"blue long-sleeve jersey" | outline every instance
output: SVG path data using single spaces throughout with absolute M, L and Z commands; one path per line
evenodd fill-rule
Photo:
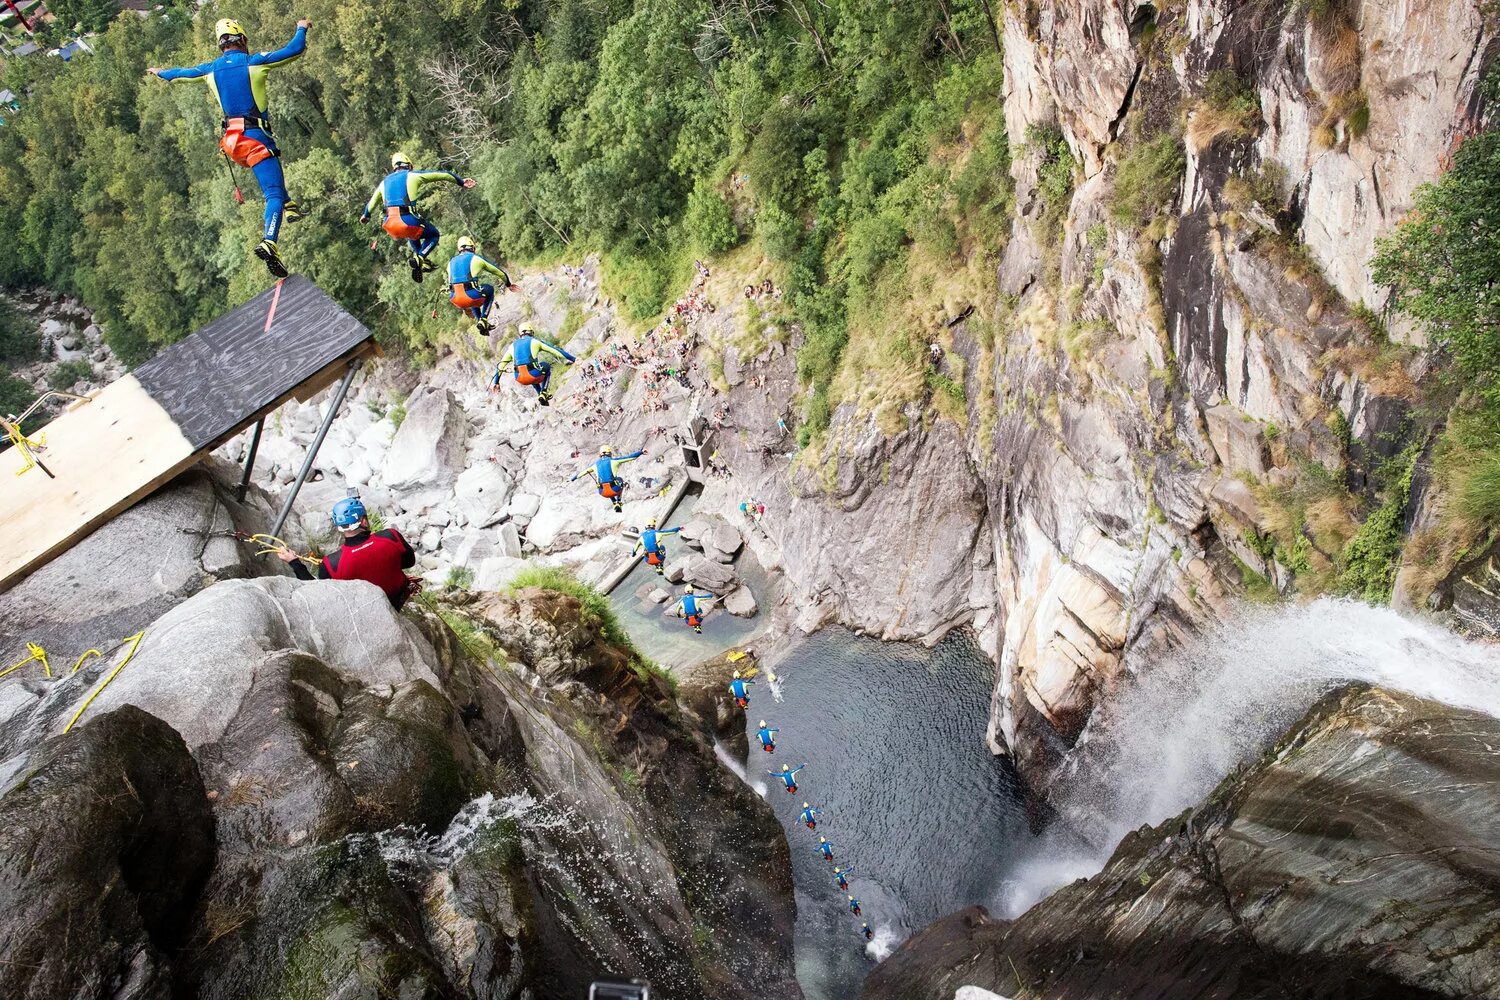
M 822 841 L 816 846 L 816 850 L 825 858 L 831 858 L 833 853 L 833 846 L 832 842 Z
M 821 810 L 810 807 L 803 810 L 799 815 L 799 822 L 805 823 L 814 822 L 821 812 Z
M 834 872 L 834 878 L 836 883 L 843 887 L 847 887 L 847 879 L 856 867 L 852 865 L 846 868 L 836 868 Z
M 266 76 L 270 68 L 287 63 L 301 56 L 305 50 L 307 29 L 299 26 L 290 41 L 280 49 L 270 52 L 249 53 L 238 51 L 225 52 L 217 58 L 194 67 L 162 69 L 158 77 L 168 81 L 205 78 L 210 89 L 219 102 L 226 118 L 251 116 L 264 117 L 267 111 Z
M 709 593 L 698 594 L 694 593 L 687 593 L 678 602 L 682 609 L 682 613 L 685 618 L 701 614 L 701 610 L 699 606 L 699 601 L 706 601 L 715 599 L 716 595 Z
M 590 466 L 571 477 L 570 482 L 584 476 L 591 476 L 599 484 L 613 481 L 618 478 L 618 469 L 620 465 L 638 458 L 645 454 L 643 449 L 631 454 L 617 457 L 602 456 Z
M 767 771 L 768 774 L 783 781 L 786 786 L 790 788 L 795 784 L 795 777 L 798 772 L 806 767 L 807 763 L 805 762 L 795 767 L 789 767 L 781 771 Z
M 747 687 L 756 683 L 752 680 L 736 678 L 729 683 L 728 687 L 733 697 L 737 699 L 743 699 L 748 698 L 748 694 Z
M 757 730 L 757 736 L 763 745 L 769 745 L 773 743 L 775 736 L 780 730 L 763 726 Z

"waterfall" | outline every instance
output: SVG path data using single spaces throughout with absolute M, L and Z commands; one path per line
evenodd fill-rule
M 1437 625 L 1348 600 L 1321 599 L 1306 604 L 1247 610 L 1209 629 L 1158 662 L 1125 664 L 1131 678 L 1104 709 L 1094 716 L 1054 782 L 1052 800 L 1060 815 L 1052 830 L 1038 840 L 1001 887 L 996 906 L 1006 915 L 1017 915 L 1058 884 L 1099 871 L 1122 836 L 1144 824 L 1157 824 L 1201 800 L 1236 767 L 1253 759 L 1298 721 L 1321 695 L 1345 682 L 1360 681 L 1500 717 L 1500 648 L 1467 640 Z

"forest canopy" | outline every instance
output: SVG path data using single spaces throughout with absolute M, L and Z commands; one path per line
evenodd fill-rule
M 799 359 L 815 427 L 827 425 L 830 390 L 853 327 L 885 325 L 879 305 L 898 286 L 913 250 L 938 260 L 974 260 L 1002 241 L 1009 210 L 1008 145 L 1000 110 L 999 37 L 990 0 L 827 0 L 551 0 L 443 0 L 420 6 L 375 0 L 309 0 L 295 5 L 248 0 L 117 16 L 95 41 L 92 58 L 9 60 L 4 84 L 22 95 L 22 110 L 0 127 L 0 221 L 13 235 L 13 251 L 0 261 L 0 284 L 41 284 L 78 294 L 101 316 L 111 346 L 134 363 L 265 286 L 264 270 L 246 254 L 258 229 L 260 199 L 249 173 L 234 171 L 247 203 L 235 204 L 228 168 L 216 149 L 219 112 L 201 83 L 166 83 L 145 77 L 147 65 L 193 65 L 213 57 L 213 19 L 231 15 L 246 26 L 253 51 L 278 47 L 302 16 L 314 21 L 305 57 L 271 74 L 271 109 L 291 191 L 310 214 L 283 234 L 283 255 L 392 341 L 421 353 L 451 316 L 431 317 L 431 290 L 410 284 L 388 244 L 357 224 L 359 209 L 398 146 L 423 165 L 453 167 L 479 177 L 477 191 L 435 197 L 430 211 L 445 235 L 442 257 L 460 232 L 473 232 L 492 253 L 522 264 L 601 252 L 608 286 L 629 320 L 649 320 L 687 281 L 693 256 L 725 252 L 753 236 L 784 270 L 789 301 L 808 333 Z M 904 356 L 923 338 L 883 335 L 886 348 Z

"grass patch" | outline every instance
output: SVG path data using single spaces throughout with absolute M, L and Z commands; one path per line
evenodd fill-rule
M 1230 69 L 1222 68 L 1210 72 L 1205 79 L 1203 95 L 1192 107 L 1188 116 L 1187 136 L 1196 152 L 1202 153 L 1221 138 L 1242 139 L 1257 134 L 1262 123 L 1262 114 L 1259 98 L 1249 84 Z
M 615 612 L 607 597 L 593 587 L 583 583 L 566 570 L 548 566 L 528 566 L 520 571 L 512 580 L 506 591 L 513 594 L 525 589 L 538 588 L 573 597 L 580 602 L 580 620 L 584 627 L 596 630 L 605 641 L 630 652 L 639 660 L 643 660 L 628 634 L 621 625 Z
M 448 571 L 445 582 L 445 586 L 451 589 L 468 590 L 472 588 L 474 581 L 474 572 L 467 566 L 453 565 Z
M 388 413 L 394 429 L 398 430 L 404 421 L 406 414 L 406 404 L 407 396 L 403 393 L 393 394 L 393 400 Z
M 463 650 L 470 658 L 484 662 L 503 665 L 509 661 L 488 633 L 468 616 L 440 604 L 434 599 L 427 604 L 454 634 Z
M 1256 169 L 1237 172 L 1225 181 L 1222 191 L 1225 202 L 1235 210 L 1243 214 L 1255 205 L 1272 214 L 1280 212 L 1285 204 L 1288 184 L 1286 170 L 1276 161 L 1266 161 Z
M 1117 220 L 1138 228 L 1143 227 L 1175 201 L 1186 165 L 1184 151 L 1178 137 L 1172 133 L 1164 133 L 1151 140 L 1132 145 L 1120 163 L 1116 176 L 1111 208 L 1112 213 Z M 1094 234 L 1092 229 L 1089 234 L 1092 247 Z

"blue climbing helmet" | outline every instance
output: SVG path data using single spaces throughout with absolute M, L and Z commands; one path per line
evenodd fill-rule
M 349 528 L 356 525 L 368 515 L 366 509 L 359 497 L 347 497 L 338 501 L 333 507 L 331 513 L 331 518 L 335 526 L 341 528 Z

